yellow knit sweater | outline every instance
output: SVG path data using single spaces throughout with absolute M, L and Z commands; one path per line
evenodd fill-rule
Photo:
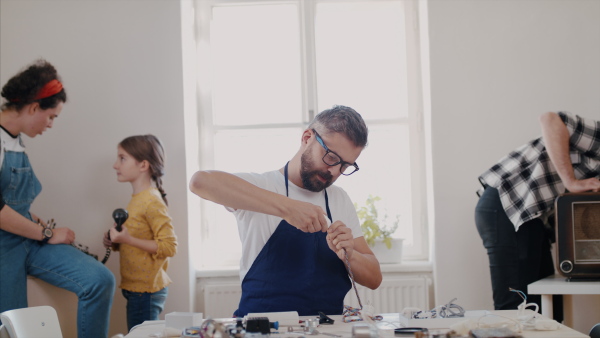
M 130 235 L 137 238 L 155 240 L 158 246 L 157 254 L 151 254 L 141 249 L 125 244 L 120 244 L 120 265 L 121 279 L 120 288 L 133 292 L 147 292 L 152 293 L 160 290 L 172 282 L 167 274 L 168 258 L 175 256 L 177 249 L 177 240 L 172 224 L 172 220 L 168 213 L 167 207 L 162 199 L 159 191 L 155 188 L 150 188 L 132 196 L 131 200 L 127 208 L 129 216 L 123 226 L 127 228 Z

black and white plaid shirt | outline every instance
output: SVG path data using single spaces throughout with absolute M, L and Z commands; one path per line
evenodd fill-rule
M 553 208 L 555 199 L 558 195 L 565 192 L 565 188 L 546 150 L 542 138 L 537 138 L 513 151 L 479 177 L 480 182 L 484 187 L 489 186 L 498 189 L 502 204 L 507 215 L 517 230 L 521 224 L 541 216 Z M 600 121 L 586 120 L 576 115 L 564 112 L 558 112 L 560 117 L 566 125 L 569 133 L 570 155 L 574 170 L 575 178 L 580 179 L 600 177 Z

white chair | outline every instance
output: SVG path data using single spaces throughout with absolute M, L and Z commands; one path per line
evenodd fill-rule
M 0 331 L 0 338 L 8 337 L 9 338 L 63 338 L 57 314 L 54 308 L 50 306 L 38 306 L 11 310 L 0 313 L 0 319 L 3 325 Z

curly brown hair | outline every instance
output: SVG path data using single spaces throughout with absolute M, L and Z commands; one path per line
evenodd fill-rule
M 60 81 L 60 77 L 57 72 L 54 66 L 44 59 L 39 59 L 8 80 L 2 89 L 1 96 L 5 98 L 6 102 L 0 107 L 1 110 L 10 109 L 14 109 L 19 111 L 25 106 L 34 102 L 38 102 L 42 110 L 54 108 L 61 102 L 67 102 L 67 97 L 64 88 L 59 92 L 49 97 L 35 100 L 36 96 L 47 83 L 55 79 Z

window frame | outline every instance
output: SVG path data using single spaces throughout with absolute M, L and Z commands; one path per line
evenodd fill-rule
M 258 129 L 265 128 L 293 128 L 306 129 L 318 110 L 317 89 L 316 83 L 315 16 L 317 3 L 330 2 L 363 2 L 363 0 L 200 0 L 195 0 L 196 72 L 198 123 L 198 163 L 201 170 L 215 169 L 215 146 L 213 141 L 217 132 L 224 130 Z M 302 114 L 299 123 L 284 123 L 218 126 L 213 121 L 211 79 L 207 74 L 211 74 L 210 32 L 213 6 L 225 6 L 250 5 L 252 4 L 297 4 L 299 11 L 301 64 Z M 419 25 L 419 0 L 400 0 L 405 9 L 405 24 L 407 43 L 408 116 L 389 119 L 365 120 L 368 126 L 396 124 L 408 126 L 409 133 L 411 172 L 412 223 L 414 248 L 404 248 L 403 261 L 426 261 L 430 259 L 429 246 L 429 231 L 426 165 L 427 165 L 423 86 L 423 77 Z M 206 209 L 208 201 L 200 200 L 200 227 L 199 235 L 202 242 L 209 238 L 210 227 Z M 207 266 L 204 261 L 196 266 Z M 376 0 L 380 1 L 398 1 L 396 0 Z

